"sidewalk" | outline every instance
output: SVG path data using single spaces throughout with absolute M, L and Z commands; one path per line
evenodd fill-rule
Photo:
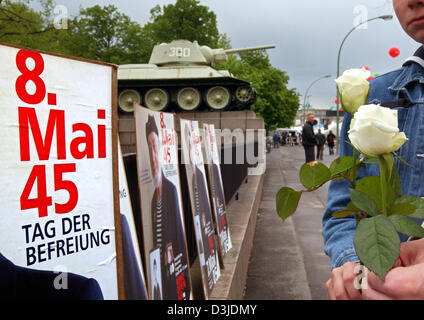
M 275 195 L 282 186 L 289 186 L 296 190 L 304 189 L 300 183 L 298 173 L 304 162 L 304 151 L 302 146 L 286 146 L 277 149 L 273 149 L 267 155 L 267 168 L 264 181 L 262 201 L 259 208 L 257 224 L 250 261 L 245 294 L 245 300 L 262 299 L 266 300 L 305 299 L 322 300 L 327 298 L 325 284 L 330 276 L 330 259 L 324 253 L 321 231 L 321 221 L 327 197 L 328 183 L 316 191 L 302 195 L 297 212 L 283 223 L 275 208 Z M 328 166 L 337 156 L 328 156 L 328 147 L 324 151 L 324 158 L 322 162 Z

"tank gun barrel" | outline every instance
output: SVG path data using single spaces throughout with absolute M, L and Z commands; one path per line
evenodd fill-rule
M 259 46 L 242 48 L 234 49 L 228 49 L 223 51 L 227 54 L 239 53 L 242 52 L 259 50 L 263 50 L 268 49 L 275 48 L 275 45 L 266 45 L 264 46 Z

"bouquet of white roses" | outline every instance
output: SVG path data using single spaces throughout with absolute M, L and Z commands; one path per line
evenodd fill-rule
M 352 186 L 350 190 L 350 200 L 345 209 L 332 213 L 333 217 L 343 218 L 353 215 L 357 222 L 357 226 L 354 238 L 354 246 L 360 263 L 383 279 L 387 273 L 394 265 L 399 256 L 400 242 L 398 232 L 420 238 L 424 237 L 424 229 L 416 222 L 410 218 L 424 219 L 424 199 L 403 195 L 397 169 L 394 163 L 394 156 L 407 165 L 395 152 L 407 141 L 406 135 L 398 130 L 397 111 L 377 105 L 365 105 L 368 97 L 369 87 L 368 79 L 369 71 L 362 69 L 352 69 L 346 71 L 336 81 L 341 100 L 343 110 L 352 114 L 352 119 L 348 135 L 351 142 L 343 141 L 353 146 L 353 156 L 342 156 L 333 161 L 329 168 L 320 162 L 305 163 L 300 170 L 300 179 L 306 190 L 296 191 L 288 187 L 281 188 L 276 196 L 277 211 L 283 221 L 296 211 L 302 193 L 315 190 L 330 180 L 348 179 Z M 364 163 L 379 165 L 380 176 L 370 176 L 357 180 L 358 171 Z

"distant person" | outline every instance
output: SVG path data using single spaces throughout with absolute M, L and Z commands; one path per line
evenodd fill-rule
M 305 162 L 307 163 L 313 161 L 315 161 L 315 151 L 316 139 L 313 128 L 315 117 L 313 113 L 309 113 L 307 116 L 306 122 L 303 127 L 302 130 L 302 142 L 305 152 Z
M 326 140 L 326 138 L 324 134 L 322 134 L 321 129 L 318 129 L 318 133 L 316 134 L 317 148 L 317 160 L 323 160 L 324 147 Z
M 282 140 L 282 145 L 286 145 L 287 143 L 287 132 L 285 131 L 283 131 L 281 136 Z
M 335 140 L 336 136 L 333 134 L 331 130 L 330 130 L 326 138 L 329 149 L 329 155 L 333 155 L 334 153 Z
M 176 274 L 174 268 L 166 263 L 164 259 L 168 244 L 172 246 L 173 256 L 178 258 L 184 266 L 187 261 L 187 255 L 185 239 L 185 235 L 181 219 L 180 206 L 177 190 L 175 186 L 171 181 L 167 179 L 161 167 L 160 143 L 157 125 L 153 116 L 149 116 L 146 125 L 146 135 L 148 146 L 150 163 L 152 178 L 155 189 L 151 201 L 151 211 L 153 242 L 153 247 L 160 247 L 160 259 L 162 287 L 162 298 L 166 300 L 175 300 L 179 297 L 177 295 Z M 186 284 L 190 283 L 188 268 L 183 271 Z M 188 298 L 190 289 L 188 285 L 185 289 L 186 295 Z
M 279 148 L 280 146 L 280 137 L 278 133 L 279 132 L 275 132 L 273 138 L 274 144 L 274 148 Z

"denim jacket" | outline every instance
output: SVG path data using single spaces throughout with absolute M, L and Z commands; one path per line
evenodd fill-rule
M 395 162 L 400 176 L 402 191 L 404 195 L 424 197 L 424 67 L 414 61 L 405 64 L 399 69 L 380 76 L 370 81 L 370 90 L 367 104 L 381 104 L 401 100 L 411 102 L 408 108 L 394 106 L 393 110 L 398 110 L 398 123 L 400 131 L 405 133 L 408 140 L 396 153 L 413 167 L 409 167 L 402 163 L 395 157 Z M 326 208 L 322 220 L 323 227 L 322 232 L 324 243 L 325 252 L 331 259 L 331 269 L 342 266 L 346 262 L 358 262 L 359 260 L 354 249 L 353 240 L 356 227 L 356 221 L 352 215 L 346 218 L 335 218 L 330 215 L 336 211 L 344 209 L 350 200 L 349 189 L 351 185 L 347 179 L 331 181 L 328 192 Z M 353 152 L 352 147 L 344 141 L 349 141 L 347 132 L 350 126 L 351 114 L 345 114 L 341 128 L 339 143 L 339 156 L 352 156 Z M 379 168 L 378 164 L 364 164 L 358 172 L 358 179 L 368 176 L 379 176 Z M 408 237 L 399 233 L 401 241 L 406 241 Z

